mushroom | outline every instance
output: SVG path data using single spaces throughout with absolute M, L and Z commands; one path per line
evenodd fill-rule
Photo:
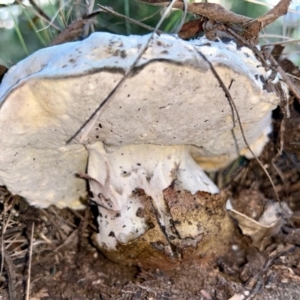
M 105 33 L 95 33 L 83 41 L 64 44 L 40 50 L 17 64 L 5 76 L 0 87 L 0 129 L 1 133 L 0 184 L 5 185 L 13 193 L 23 196 L 30 204 L 40 207 L 46 207 L 52 204 L 61 207 L 82 208 L 86 194 L 85 177 L 89 182 L 89 186 L 99 210 L 99 233 L 96 237 L 96 242 L 105 253 L 114 252 L 119 254 L 120 245 L 126 245 L 140 238 L 155 227 L 160 229 L 164 251 L 170 257 L 174 257 L 173 243 L 179 247 L 182 240 L 193 242 L 196 246 L 205 232 L 196 213 L 190 221 L 176 220 L 184 226 L 175 226 L 170 203 L 165 194 L 170 186 L 175 191 L 188 192 L 193 195 L 199 196 L 198 191 L 204 192 L 200 197 L 218 193 L 218 189 L 203 170 L 215 170 L 229 163 L 239 155 L 251 156 L 260 154 L 271 130 L 271 112 L 277 105 L 279 100 L 276 94 L 266 88 L 269 74 L 248 48 L 236 46 L 235 42 L 210 41 L 204 38 L 188 42 L 169 35 L 154 35 L 148 47 L 124 83 L 108 101 L 93 121 L 92 126 L 84 127 L 70 143 L 66 143 L 79 129 L 116 86 L 136 58 L 141 48 L 149 40 L 149 36 L 122 36 Z M 252 151 L 248 149 L 242 136 L 237 117 L 206 60 L 210 61 L 230 92 L 237 108 L 245 136 Z M 193 206 L 192 212 L 196 212 L 197 208 Z M 151 245 L 151 238 L 146 242 Z

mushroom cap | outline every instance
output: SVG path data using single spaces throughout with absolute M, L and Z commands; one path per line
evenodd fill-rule
M 264 82 L 269 76 L 248 48 L 237 48 L 234 43 L 213 42 L 203 39 L 190 42 L 186 42 L 169 35 L 155 35 L 131 74 L 101 110 L 91 131 L 82 130 L 70 144 L 66 143 L 106 98 L 125 74 L 150 36 L 122 36 L 105 33 L 95 33 L 85 40 L 42 49 L 12 67 L 5 76 L 0 87 L 0 133 L 1 137 L 0 184 L 5 185 L 13 193 L 23 196 L 33 205 L 44 207 L 54 204 L 59 207 L 70 206 L 74 208 L 82 208 L 80 199 L 86 197 L 86 184 L 82 179 L 75 177 L 77 173 L 86 172 L 88 153 L 84 144 L 92 144 L 98 141 L 103 142 L 108 152 L 112 152 L 123 146 L 137 144 L 191 145 L 191 154 L 199 161 L 212 161 L 212 168 L 222 165 L 238 155 L 237 148 L 241 151 L 246 147 L 241 135 L 236 118 L 232 118 L 232 109 L 224 92 L 201 53 L 211 61 L 224 83 L 228 87 L 238 109 L 248 143 L 252 144 L 263 135 L 270 122 L 270 111 L 275 108 L 278 102 L 278 97 L 264 88 Z

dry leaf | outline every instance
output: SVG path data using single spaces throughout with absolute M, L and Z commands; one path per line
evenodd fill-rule
M 285 219 L 291 217 L 292 213 L 288 206 L 286 202 L 281 202 L 281 208 L 278 202 L 275 203 L 271 201 L 269 201 L 261 218 L 257 221 L 241 213 L 234 209 L 229 199 L 226 205 L 226 209 L 227 209 L 231 217 L 233 217 L 237 222 L 244 235 L 247 235 L 251 237 L 254 246 L 260 248 L 264 239 L 271 236 L 275 235 L 280 229 L 285 222 Z

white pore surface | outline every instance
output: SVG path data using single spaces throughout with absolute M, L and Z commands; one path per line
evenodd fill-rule
M 270 123 L 270 112 L 278 103 L 277 97 L 263 89 L 263 82 L 267 79 L 268 75 L 248 49 L 237 49 L 233 43 L 226 44 L 204 40 L 189 43 L 169 35 L 155 36 L 130 76 L 101 110 L 91 131 L 83 130 L 70 145 L 65 143 L 79 129 L 122 78 L 138 54 L 139 50 L 148 40 L 150 36 L 121 36 L 104 33 L 95 33 L 85 40 L 42 49 L 16 65 L 6 74 L 0 87 L 0 134 L 1 138 L 0 151 L 0 184 L 6 185 L 11 192 L 23 196 L 33 205 L 44 207 L 54 204 L 60 207 L 69 206 L 76 208 L 82 207 L 79 199 L 86 196 L 86 186 L 84 180 L 76 177 L 77 173 L 86 171 L 88 152 L 80 141 L 87 145 L 97 142 L 103 142 L 108 153 L 127 145 L 149 144 L 166 145 L 192 145 L 193 156 L 206 160 L 221 157 L 226 161 L 236 157 L 245 147 L 237 122 L 224 92 L 207 64 L 198 52 L 202 53 L 212 62 L 224 83 L 228 87 L 238 109 L 248 143 L 253 145 L 264 133 L 266 128 Z

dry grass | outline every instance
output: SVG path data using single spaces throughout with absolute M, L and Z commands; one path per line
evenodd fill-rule
M 31 267 L 39 261 L 50 259 L 60 250 L 77 247 L 79 238 L 79 232 L 86 212 L 75 212 L 69 209 L 59 210 L 53 207 L 44 210 L 29 207 L 25 201 L 17 196 L 13 196 L 2 186 L 0 190 L 1 244 L 1 256 L 0 291 L 9 290 L 10 299 L 14 299 L 14 295 L 22 289 L 26 299 L 30 299 L 30 285 Z M 91 223 L 87 223 L 80 233 L 84 236 L 90 235 L 86 232 L 88 224 L 91 230 L 95 230 L 95 226 Z M 35 275 L 35 281 L 38 280 Z

